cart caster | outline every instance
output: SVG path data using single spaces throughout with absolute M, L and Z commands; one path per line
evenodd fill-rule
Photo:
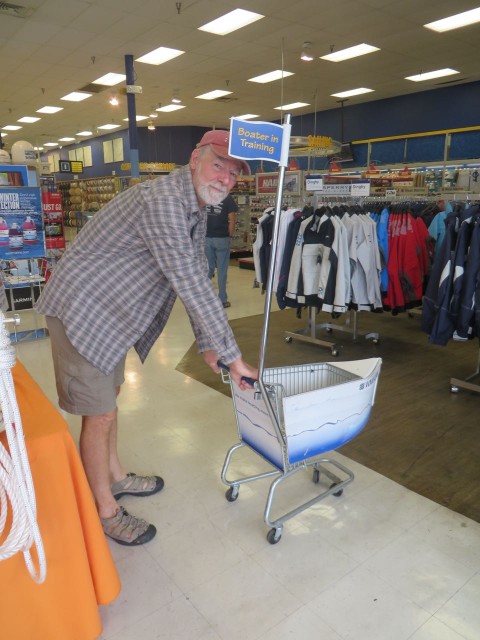
M 293 338 L 291 336 L 287 336 L 286 338 L 285 336 L 285 342 L 289 344 L 290 343 L 292 342 Z
M 340 497 L 343 493 L 343 488 L 331 494 L 335 497 Z M 335 487 L 338 483 L 334 483 L 329 487 L 331 488 Z
M 277 543 L 280 541 L 282 534 L 282 529 L 277 529 L 273 528 L 268 532 L 267 537 L 267 541 L 272 545 Z
M 225 494 L 227 501 L 232 502 L 236 501 L 238 497 L 239 491 L 239 487 L 237 486 L 232 486 L 227 489 L 227 490 Z
M 320 472 L 318 469 L 314 469 L 313 471 L 313 475 L 312 479 L 313 483 L 318 484 L 320 479 Z
M 459 387 L 457 386 L 453 386 L 453 384 L 450 388 L 450 391 L 453 393 L 458 393 L 459 391 Z

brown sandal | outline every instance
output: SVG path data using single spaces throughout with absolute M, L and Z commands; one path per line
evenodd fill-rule
M 158 476 L 140 476 L 134 473 L 128 473 L 125 478 L 112 484 L 111 488 L 113 496 L 117 499 L 123 497 L 121 496 L 130 495 L 140 497 L 150 496 L 160 491 L 164 487 L 164 482 L 162 478 Z
M 129 514 L 124 508 L 120 506 L 114 516 L 109 518 L 100 518 L 104 533 L 119 544 L 127 546 L 135 546 L 144 544 L 152 539 L 156 534 L 156 530 L 155 526 L 146 522 L 145 520 L 137 518 Z

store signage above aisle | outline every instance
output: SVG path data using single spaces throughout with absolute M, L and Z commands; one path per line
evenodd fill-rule
M 318 194 L 333 196 L 365 197 L 370 195 L 370 180 L 360 180 L 350 181 L 342 183 L 337 180 L 329 182 L 329 176 L 317 176 L 311 175 L 306 178 L 305 188 L 307 192 L 312 191 Z
M 257 173 L 255 177 L 256 181 L 256 195 L 272 195 L 277 193 L 279 177 L 277 173 Z M 301 171 L 286 171 L 284 179 L 284 190 L 291 195 L 300 195 L 301 191 Z
M 67 173 L 82 174 L 83 172 L 83 162 L 81 161 L 59 160 L 59 172 L 63 173 Z
M 139 162 L 139 172 L 155 173 L 164 172 L 169 172 L 175 170 L 177 165 L 174 163 L 168 162 Z M 123 171 L 131 171 L 131 163 L 123 162 L 119 168 Z
M 236 158 L 247 160 L 261 160 L 270 161 L 286 167 L 288 163 L 288 154 L 290 138 L 291 125 L 281 125 L 259 121 L 247 121 L 236 118 L 231 118 L 231 122 L 229 146 L 229 155 Z

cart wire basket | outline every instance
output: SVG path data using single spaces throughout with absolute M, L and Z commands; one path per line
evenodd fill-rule
M 270 487 L 264 514 L 265 523 L 271 528 L 266 539 L 274 545 L 282 536 L 284 522 L 330 495 L 340 496 L 345 486 L 353 481 L 355 475 L 338 461 L 323 457 L 326 452 L 336 449 L 356 436 L 366 425 L 373 405 L 381 364 L 380 357 L 362 360 L 338 363 L 318 363 L 265 369 L 263 373 L 263 394 L 257 382 L 254 388 L 243 391 L 229 379 L 228 374 L 222 373 L 225 383 L 230 381 L 239 441 L 228 451 L 222 470 L 222 480 L 229 488 L 226 493 L 227 500 L 232 502 L 238 499 L 240 484 L 271 476 L 275 477 Z M 276 488 L 294 473 L 313 467 L 313 482 L 319 483 L 322 474 L 328 481 L 328 486 L 313 498 L 275 519 L 270 519 Z M 264 473 L 233 479 L 226 477 L 233 454 L 246 445 L 274 468 Z

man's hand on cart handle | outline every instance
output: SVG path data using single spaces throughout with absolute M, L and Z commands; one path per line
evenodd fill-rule
M 231 377 L 242 390 L 253 388 L 255 383 L 258 378 L 258 370 L 255 369 L 246 364 L 241 358 L 231 362 L 229 366 L 218 360 L 217 366 L 229 372 Z M 248 376 L 243 374 L 248 373 Z
M 238 358 L 230 363 L 228 366 L 219 360 L 219 356 L 212 350 L 206 350 L 202 355 L 207 365 L 216 373 L 220 373 L 220 369 L 222 368 L 229 371 L 231 377 L 237 385 L 243 390 L 253 388 L 255 382 L 258 378 L 258 370 L 245 363 L 242 358 Z

